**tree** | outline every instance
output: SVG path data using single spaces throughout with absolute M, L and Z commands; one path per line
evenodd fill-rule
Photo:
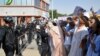
M 57 10 L 53 10 L 53 15 L 52 14 L 52 10 L 49 10 L 49 14 L 51 19 L 52 17 L 53 16 L 53 19 L 56 18 L 63 16 L 68 16 L 66 14 L 62 14 L 57 12 Z
M 49 10 L 49 14 L 51 19 L 52 17 L 53 16 L 53 18 L 57 18 L 57 10 L 53 10 L 53 13 L 52 10 Z M 53 14 L 53 15 L 52 15 L 52 14 Z
M 73 14 L 69 14 L 69 16 L 73 16 Z
M 57 14 L 57 10 L 53 10 L 53 18 L 58 18 Z
M 65 16 L 67 16 L 67 14 L 65 14 L 57 13 L 58 17 Z

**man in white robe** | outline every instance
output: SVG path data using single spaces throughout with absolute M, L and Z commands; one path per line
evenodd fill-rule
M 63 46 L 64 42 L 63 37 L 61 33 L 61 29 L 60 31 L 59 26 L 55 26 L 51 23 L 53 22 L 49 22 L 48 24 L 50 28 L 48 29 L 50 30 L 48 30 L 51 37 L 52 43 L 51 41 L 52 47 L 51 45 L 52 50 L 51 54 L 52 52 L 52 56 L 65 56 L 64 45 Z

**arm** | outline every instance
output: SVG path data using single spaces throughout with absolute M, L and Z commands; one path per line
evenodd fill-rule
M 96 46 L 95 50 L 96 52 L 100 52 L 100 40 L 98 41 L 97 41 L 95 46 Z
M 62 27 L 63 30 L 65 35 L 69 36 L 70 35 L 69 31 L 68 33 L 64 27 Z
M 94 11 L 93 10 L 92 8 L 91 10 L 93 17 L 96 21 L 97 22 L 99 22 L 99 20 L 96 16 Z
M 92 48 L 95 53 L 100 52 L 100 40 L 98 39 L 99 40 L 95 42 L 97 43 L 92 42 L 91 44 Z

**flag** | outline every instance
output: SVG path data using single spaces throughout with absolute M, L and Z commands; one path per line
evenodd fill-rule
M 78 16 L 79 16 L 80 12 L 84 12 L 82 13 L 86 12 L 86 10 L 79 6 L 76 6 L 75 10 L 74 11 L 73 15 Z

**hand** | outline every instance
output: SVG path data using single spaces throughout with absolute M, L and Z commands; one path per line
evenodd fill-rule
M 48 29 L 50 29 L 50 27 L 48 23 L 46 25 L 47 30 Z

